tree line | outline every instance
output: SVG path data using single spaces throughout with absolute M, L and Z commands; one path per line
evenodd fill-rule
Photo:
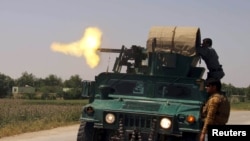
M 82 85 L 82 80 L 79 75 L 72 75 L 68 80 L 64 80 L 64 81 L 59 77 L 53 74 L 48 75 L 46 78 L 38 78 L 34 75 L 32 73 L 24 72 L 23 72 L 21 76 L 17 79 L 13 79 L 10 77 L 1 73 L 0 74 L 0 98 L 9 97 L 13 96 L 12 95 L 12 87 L 15 86 L 21 87 L 23 86 L 27 86 L 27 85 L 35 88 L 36 89 L 36 93 L 40 93 L 42 99 L 53 98 L 75 99 L 80 99 L 81 97 Z M 249 86 L 245 88 L 241 88 L 233 86 L 232 84 L 228 84 L 222 83 L 222 88 L 225 93 L 229 96 L 233 95 L 237 95 L 246 96 L 248 100 L 249 98 L 250 100 L 250 84 Z M 25 96 L 27 97 L 25 98 L 35 98 L 33 93 Z M 63 91 L 63 88 L 70 88 L 67 92 Z M 56 94 L 54 95 L 51 98 L 51 94 Z
M 40 95 L 39 99 L 53 99 L 57 98 L 72 99 L 79 99 L 81 98 L 81 94 L 82 80 L 79 75 L 72 75 L 68 80 L 64 80 L 64 81 L 59 77 L 53 74 L 51 74 L 44 78 L 38 78 L 34 75 L 32 73 L 24 72 L 23 72 L 20 78 L 14 79 L 4 74 L 0 73 L 0 98 L 10 97 L 14 96 L 12 94 L 12 87 L 15 86 L 19 87 L 23 87 L 27 86 L 36 88 L 35 89 L 35 94 L 25 94 L 24 93 L 23 98 L 34 99 L 38 98 L 37 95 L 38 94 Z M 69 88 L 68 91 L 63 91 L 63 88 Z

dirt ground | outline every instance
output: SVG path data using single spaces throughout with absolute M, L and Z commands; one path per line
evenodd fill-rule
M 40 131 L 36 132 L 26 133 L 18 135 L 8 137 L 0 138 L 0 141 L 76 141 L 77 137 L 78 127 L 79 129 L 79 124 L 75 124 L 77 125 L 74 125 L 63 127 L 56 128 L 48 130 Z

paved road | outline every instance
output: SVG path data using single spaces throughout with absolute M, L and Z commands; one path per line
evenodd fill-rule
M 27 133 L 19 135 L 9 137 L 1 138 L 0 141 L 76 141 L 77 133 L 79 126 L 78 124 L 76 125 L 66 127 L 62 127 L 49 130 L 42 131 L 30 133 Z M 229 121 L 228 124 L 249 124 L 250 126 L 250 111 L 232 111 L 230 115 Z
M 228 124 L 235 124 L 239 125 L 243 124 L 250 125 L 250 111 L 231 111 L 229 120 Z
M 54 129 L 41 131 L 29 133 L 26 133 L 9 137 L 1 138 L 0 141 L 76 141 L 78 128 L 79 128 L 79 126 L 78 124 L 76 125 L 69 126 L 56 128 Z

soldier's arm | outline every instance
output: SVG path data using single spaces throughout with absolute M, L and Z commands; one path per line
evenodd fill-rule
M 203 47 L 196 47 L 196 51 L 198 55 L 205 56 L 207 53 L 207 49 Z
M 207 102 L 209 102 L 208 104 L 208 108 L 207 115 L 205 119 L 204 124 L 202 131 L 202 133 L 207 133 L 207 126 L 209 125 L 213 125 L 214 123 L 214 121 L 216 114 L 220 101 L 219 97 L 213 97 Z

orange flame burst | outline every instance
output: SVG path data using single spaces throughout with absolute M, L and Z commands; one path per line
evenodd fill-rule
M 66 54 L 66 55 L 70 55 L 78 57 L 85 57 L 87 64 L 92 68 L 96 67 L 99 64 L 100 58 L 97 53 L 98 48 L 100 48 L 101 44 L 102 33 L 98 28 L 92 27 L 90 27 L 86 29 L 84 34 L 82 38 L 79 41 L 67 44 L 59 43 L 56 42 L 51 44 L 51 49 L 56 52 L 60 52 Z

